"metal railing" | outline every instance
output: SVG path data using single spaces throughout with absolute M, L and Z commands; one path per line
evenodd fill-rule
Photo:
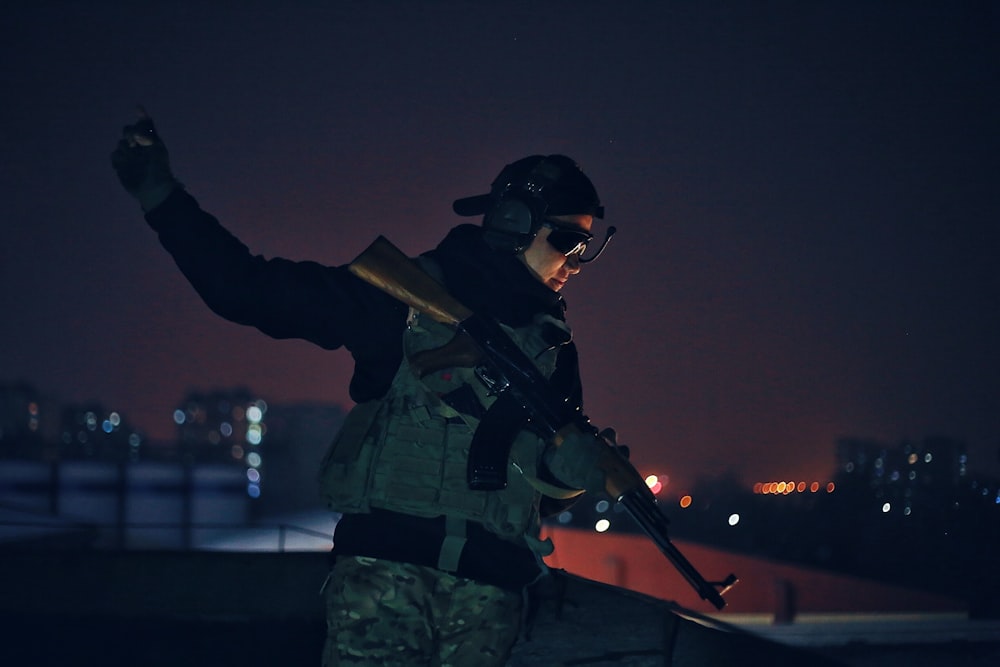
M 255 551 L 316 551 L 327 550 L 332 546 L 333 532 L 287 522 L 232 523 L 216 522 L 95 522 L 45 516 L 25 519 L 0 519 L 0 548 L 82 548 L 128 550 L 182 550 Z

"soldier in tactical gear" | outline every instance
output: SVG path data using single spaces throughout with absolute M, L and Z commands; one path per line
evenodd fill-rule
M 165 146 L 142 111 L 137 123 L 126 126 L 111 162 L 126 190 L 139 201 L 149 225 L 208 307 L 225 319 L 255 327 L 273 338 L 302 338 L 327 349 L 348 348 L 356 361 L 349 392 L 356 403 L 321 464 L 320 487 L 330 509 L 343 514 L 336 528 L 333 569 L 327 583 L 328 631 L 323 665 L 503 665 L 518 635 L 523 589 L 545 573 L 543 558 L 553 547 L 538 536 L 543 507 L 567 503 L 584 490 L 602 491 L 605 483 L 596 462 L 601 455 L 598 439 L 573 437 L 556 447 L 535 433 L 495 392 L 489 376 L 456 360 L 427 366 L 420 354 L 445 347 L 453 332 L 355 277 L 345 267 L 256 256 L 195 201 L 172 175 Z M 456 214 L 482 217 L 483 225 L 459 224 L 417 261 L 454 296 L 476 313 L 496 319 L 567 401 L 582 403 L 578 363 L 560 291 L 585 262 L 593 221 L 605 214 L 593 185 L 572 159 L 559 155 L 533 155 L 506 165 L 487 193 L 453 202 Z M 500 478 L 476 483 L 469 453 L 483 447 L 507 456 Z

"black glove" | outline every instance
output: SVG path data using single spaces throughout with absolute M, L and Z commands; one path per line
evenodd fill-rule
M 143 210 L 148 212 L 164 201 L 180 185 L 171 173 L 167 150 L 156 131 L 152 120 L 140 106 L 138 121 L 132 125 L 126 125 L 122 132 L 122 138 L 111 155 L 111 162 L 124 188 L 138 200 Z

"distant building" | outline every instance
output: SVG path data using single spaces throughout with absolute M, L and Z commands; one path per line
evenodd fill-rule
M 0 383 L 0 458 L 46 460 L 55 456 L 54 447 L 59 427 L 58 407 L 54 401 L 44 396 L 33 386 L 25 382 Z
M 188 463 L 227 463 L 245 466 L 247 479 L 247 494 L 252 498 L 259 498 L 261 494 L 265 447 L 268 436 L 267 416 L 268 408 L 266 401 L 254 395 L 247 388 L 232 388 L 190 392 L 173 412 L 173 419 L 177 428 L 177 446 L 182 459 Z
M 136 461 L 146 453 L 146 440 L 142 433 L 131 425 L 120 412 L 108 408 L 97 402 L 63 404 L 43 394 L 29 383 L 0 384 L 0 458 L 34 461 L 85 460 L 89 459 L 121 462 Z
M 885 513 L 900 512 L 904 516 L 910 516 L 920 508 L 933 509 L 936 513 L 953 501 L 969 481 L 966 448 L 962 441 L 941 437 L 929 437 L 919 442 L 905 441 L 893 446 L 874 440 L 858 438 L 842 438 L 837 441 L 838 478 L 843 486 L 879 502 Z
M 145 437 L 124 419 L 119 412 L 109 409 L 97 402 L 65 405 L 61 411 L 59 437 L 56 460 L 72 460 L 91 459 L 104 461 L 133 462 L 141 459 Z
M 244 466 L 247 479 L 247 494 L 258 501 L 259 509 L 271 512 L 320 507 L 317 476 L 323 454 L 342 424 L 345 414 L 339 406 L 318 403 L 270 404 L 245 387 L 190 392 L 172 414 L 177 430 L 177 448 L 184 460 L 201 463 L 226 463 Z
M 322 459 L 334 437 L 343 423 L 346 413 L 341 407 L 331 404 L 309 402 L 271 405 L 268 414 L 268 480 L 274 491 L 269 491 L 265 499 L 268 512 L 283 512 L 322 507 L 319 491 L 318 474 Z

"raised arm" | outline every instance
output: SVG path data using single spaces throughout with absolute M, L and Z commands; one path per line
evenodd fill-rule
M 186 278 L 212 311 L 230 321 L 255 327 L 273 338 L 302 338 L 330 350 L 344 345 L 357 355 L 385 335 L 398 335 L 405 323 L 405 307 L 349 273 L 344 267 L 327 266 L 314 262 L 269 258 L 253 253 L 198 204 L 173 175 L 166 147 L 147 113 L 140 108 L 137 122 L 126 126 L 110 160 L 124 188 L 139 202 L 147 221 Z

